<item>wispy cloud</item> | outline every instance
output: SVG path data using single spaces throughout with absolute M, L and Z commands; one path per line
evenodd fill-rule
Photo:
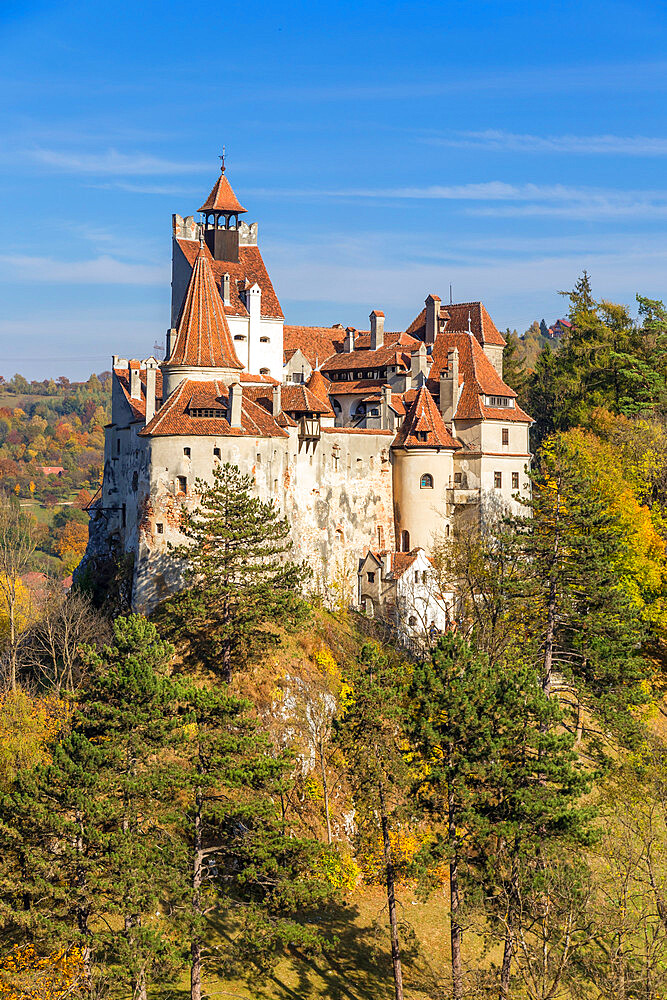
M 211 162 L 176 161 L 141 153 L 124 153 L 112 148 L 102 152 L 89 153 L 85 152 L 63 151 L 41 147 L 37 147 L 27 152 L 28 157 L 41 165 L 67 172 L 96 175 L 129 176 L 147 176 L 174 175 L 211 170 Z
M 164 285 L 168 280 L 169 267 L 140 264 L 124 261 L 108 255 L 103 255 L 92 259 L 77 261 L 64 261 L 46 257 L 23 255 L 0 255 L 0 262 L 5 268 L 4 280 L 35 282 L 38 276 L 40 284 L 47 283 L 141 285 Z
M 451 148 L 465 148 L 528 153 L 554 153 L 596 155 L 649 156 L 667 156 L 667 138 L 646 136 L 623 136 L 608 134 L 582 136 L 571 134 L 548 136 L 492 130 L 457 132 L 445 135 L 426 136 L 423 140 L 429 144 Z
M 373 188 L 355 188 L 330 190 L 270 191 L 271 196 L 303 197 L 394 201 L 409 200 L 462 202 L 466 204 L 466 214 L 509 217 L 549 216 L 580 219 L 659 219 L 667 217 L 667 190 L 636 191 L 560 185 L 512 184 L 498 181 L 457 185 L 440 185 Z M 269 195 L 265 189 L 253 193 Z

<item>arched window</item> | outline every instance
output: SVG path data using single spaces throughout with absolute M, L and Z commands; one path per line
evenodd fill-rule
M 400 550 L 404 552 L 410 552 L 410 536 L 408 530 L 402 530 L 400 538 Z
M 261 338 L 260 336 L 260 343 L 268 343 L 270 342 L 270 338 L 266 336 L 262 336 Z
M 433 489 L 434 482 L 432 474 L 426 473 L 421 476 L 420 485 L 420 489 Z

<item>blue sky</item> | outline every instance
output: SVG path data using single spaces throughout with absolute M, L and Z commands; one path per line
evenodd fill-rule
M 193 213 L 217 176 L 220 146 L 227 148 L 228 175 L 251 220 L 259 222 L 260 245 L 288 322 L 366 326 L 371 308 L 385 309 L 388 329 L 402 329 L 416 315 L 429 291 L 460 301 L 483 299 L 498 326 L 525 329 L 534 318 L 552 320 L 564 310 L 557 290 L 571 287 L 584 266 L 590 270 L 596 296 L 634 304 L 635 292 L 667 299 L 667 3 L 509 2 L 386 3 L 136 2 L 2 1 L 0 12 L 0 209 L 5 237 L 0 248 L 0 374 L 79 377 L 108 368 L 111 353 L 145 357 L 163 337 L 169 318 L 171 212 Z

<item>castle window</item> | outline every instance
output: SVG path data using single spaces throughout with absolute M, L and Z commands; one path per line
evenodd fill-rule
M 201 418 L 216 418 L 220 419 L 226 417 L 226 411 L 221 408 L 213 408 L 209 407 L 207 408 L 191 408 L 188 412 L 190 417 Z
M 121 515 L 122 527 L 125 528 L 126 526 L 126 505 L 124 502 L 122 505 L 121 511 Z
M 246 336 L 241 334 L 236 334 L 238 335 L 234 335 L 234 341 L 243 342 L 247 340 Z
M 427 431 L 415 431 L 415 436 L 418 441 L 425 442 L 427 441 Z
M 502 489 L 502 472 L 498 471 L 494 471 L 494 489 Z
M 422 582 L 425 586 L 427 583 L 427 571 L 423 570 L 425 571 L 422 571 Z
M 213 451 L 214 458 L 216 458 L 220 459 L 221 457 L 221 449 L 219 448 L 214 448 Z
M 184 452 L 184 456 L 190 458 L 191 456 L 191 448 L 189 447 L 184 447 L 183 452 Z
M 450 525 L 448 524 L 446 524 L 445 529 L 445 533 L 446 537 L 449 537 L 450 535 Z
M 512 472 L 512 490 L 519 490 L 519 472 Z
M 408 530 L 402 530 L 400 540 L 401 541 L 400 550 L 404 552 L 410 552 L 410 536 Z
M 260 337 L 260 343 L 268 343 L 270 342 L 270 338 L 265 336 L 261 336 L 263 337 Z
M 256 465 L 261 465 L 261 453 L 256 453 Z
M 455 485 L 460 486 L 462 483 L 462 473 L 457 471 L 454 475 L 454 481 Z
M 375 581 L 375 572 L 368 572 L 367 574 L 367 578 L 369 583 L 374 583 Z
M 183 476 L 177 476 L 177 493 L 187 494 L 187 477 Z
M 117 454 L 120 454 L 121 444 L 120 438 L 118 438 L 116 442 L 116 450 Z
M 509 428 L 502 428 L 502 446 L 509 446 Z
M 164 527 L 163 523 L 159 522 L 157 523 L 156 524 L 156 530 L 157 534 L 163 534 L 164 532 Z
M 421 476 L 420 485 L 420 489 L 433 489 L 434 484 L 433 477 L 431 474 L 426 473 Z
M 415 571 L 414 574 L 414 582 L 417 583 L 419 582 L 419 571 Z
M 259 374 L 262 375 L 266 376 L 270 375 L 270 369 L 265 367 L 264 368 L 260 368 Z
M 132 479 L 132 488 L 133 492 L 137 492 L 138 486 L 138 472 L 134 471 Z

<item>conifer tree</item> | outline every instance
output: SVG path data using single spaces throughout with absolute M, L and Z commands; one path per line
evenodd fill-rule
M 544 691 L 550 694 L 556 667 L 584 687 L 611 719 L 614 710 L 642 699 L 639 686 L 647 667 L 639 654 L 642 632 L 639 609 L 631 605 L 622 587 L 618 571 L 625 542 L 622 527 L 577 460 L 576 451 L 557 436 L 546 443 L 540 452 L 538 469 L 532 474 L 532 497 L 527 503 L 531 516 L 523 520 L 523 549 L 526 559 L 527 574 L 524 593 L 526 620 L 539 651 Z
M 291 547 L 288 520 L 280 518 L 275 504 L 251 495 L 253 480 L 233 465 L 214 468 L 212 485 L 197 479 L 196 490 L 201 496 L 201 504 L 193 510 L 183 510 L 181 529 L 189 541 L 175 548 L 175 554 L 184 564 L 186 589 L 167 603 L 174 634 L 186 636 L 207 665 L 229 681 L 234 654 L 260 650 L 276 640 L 275 624 L 290 625 L 305 619 L 306 607 L 301 595 L 310 572 L 304 564 L 299 565 L 289 559 Z
M 449 876 L 452 1000 L 462 1000 L 464 993 L 462 949 L 462 880 L 467 857 L 475 843 L 480 822 L 480 808 L 493 749 L 496 700 L 495 673 L 485 656 L 476 655 L 468 644 L 459 636 L 448 636 L 439 640 L 430 659 L 415 667 L 408 693 L 410 708 L 410 746 L 416 756 L 415 765 L 422 773 L 416 790 L 425 812 L 441 827 L 431 848 L 431 858 L 446 861 Z
M 531 882 L 537 885 L 541 863 L 546 852 L 566 857 L 572 847 L 590 843 L 593 837 L 589 824 L 593 814 L 591 809 L 582 805 L 581 798 L 589 789 L 589 775 L 581 769 L 574 747 L 575 737 L 562 728 L 563 714 L 557 701 L 544 693 L 538 671 L 522 661 L 514 652 L 498 668 L 494 679 L 495 703 L 494 739 L 485 786 L 478 805 L 479 820 L 476 864 L 480 864 L 487 905 L 493 922 L 500 926 L 504 941 L 499 987 L 499 1000 L 510 999 L 512 961 L 517 945 L 517 919 L 522 893 Z
M 203 968 L 215 960 L 205 944 L 206 930 L 212 917 L 227 914 L 240 924 L 230 952 L 216 960 L 239 973 L 256 977 L 268 969 L 279 949 L 297 946 L 304 951 L 321 949 L 322 939 L 315 923 L 306 915 L 329 898 L 332 886 L 318 872 L 323 848 L 315 841 L 287 835 L 279 808 L 281 786 L 292 763 L 289 754 L 276 755 L 248 711 L 248 703 L 221 690 L 184 686 L 179 694 L 182 724 L 174 746 L 172 827 L 179 841 L 180 862 L 173 874 L 174 904 L 189 942 L 191 974 L 191 1000 L 201 1000 Z
M 354 688 L 349 703 L 337 725 L 336 736 L 344 751 L 354 795 L 357 818 L 358 839 L 373 838 L 379 833 L 382 841 L 385 881 L 390 929 L 392 964 L 396 1000 L 404 1000 L 395 891 L 396 869 L 391 840 L 392 827 L 405 804 L 409 775 L 402 746 L 402 730 L 405 690 L 405 675 L 401 667 L 391 664 L 375 643 L 367 643 L 362 647 L 350 679 Z
M 50 747 L 51 762 L 20 773 L 0 805 L 1 876 L 4 901 L 3 923 L 6 934 L 17 929 L 41 951 L 76 948 L 82 953 L 90 990 L 104 966 L 119 989 L 131 989 L 134 1000 L 145 1000 L 148 985 L 170 971 L 174 951 L 163 930 L 143 918 L 155 911 L 169 891 L 175 859 L 164 823 L 161 753 L 168 747 L 173 691 L 164 671 L 172 649 L 159 639 L 154 626 L 138 615 L 114 622 L 113 642 L 99 653 L 88 650 L 94 676 L 73 716 L 71 732 Z M 113 920 L 124 924 L 121 931 L 111 926 Z

